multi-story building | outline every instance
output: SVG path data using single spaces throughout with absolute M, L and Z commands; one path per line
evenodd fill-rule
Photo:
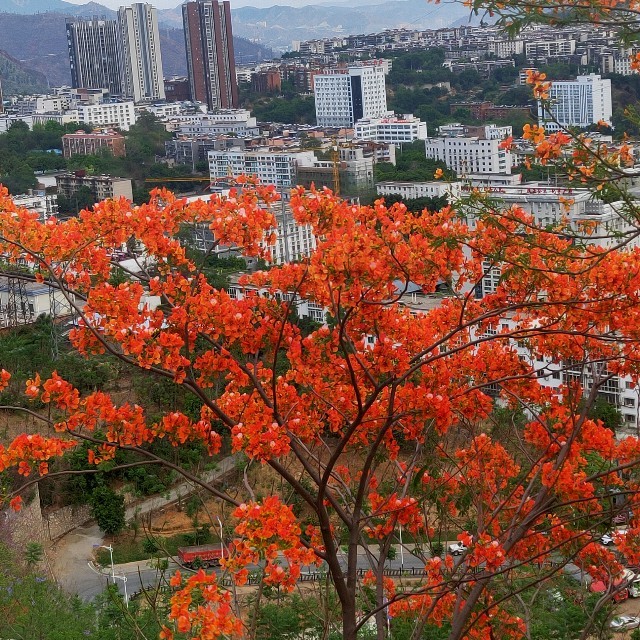
M 544 126 L 546 130 L 552 132 L 569 127 L 578 127 L 583 128 L 602 121 L 610 125 L 612 116 L 611 79 L 602 79 L 600 75 L 591 74 L 586 76 L 579 76 L 573 81 L 553 81 L 549 91 L 549 109 L 544 109 L 542 103 L 538 103 L 538 116 L 539 124 Z
M 266 69 L 254 72 L 251 75 L 251 83 L 252 91 L 259 93 L 270 93 L 280 91 L 281 87 L 281 75 L 279 69 L 275 68 L 270 69 Z
M 486 139 L 475 137 L 447 137 L 445 138 L 428 138 L 425 142 L 425 152 L 427 158 L 443 161 L 449 169 L 454 171 L 461 177 L 470 174 L 511 174 L 512 161 L 510 152 L 501 147 L 501 141 L 497 139 Z
M 339 184 L 335 184 L 335 170 L 334 161 L 317 161 L 311 166 L 298 166 L 297 183 L 305 188 L 309 188 L 313 185 L 318 188 L 327 187 L 344 196 L 357 196 L 364 193 L 371 193 L 374 188 L 374 179 L 373 175 L 374 153 L 367 153 L 365 148 L 357 146 L 341 147 L 338 150 L 337 164 Z
M 333 69 L 314 77 L 315 102 L 317 125 L 323 127 L 353 127 L 356 121 L 365 118 L 381 118 L 388 115 L 385 84 L 385 66 L 374 61 L 362 65 Z
M 182 6 L 191 100 L 207 103 L 209 109 L 226 108 L 236 108 L 239 104 L 232 30 L 230 4 L 228 0 L 198 0 L 186 2 Z
M 88 187 L 94 197 L 96 202 L 108 199 L 124 197 L 129 200 L 133 200 L 132 183 L 130 179 L 108 176 L 104 175 L 100 176 L 87 175 L 83 170 L 71 173 L 66 173 L 56 176 L 57 190 L 58 194 L 70 198 L 82 187 Z
M 109 150 L 114 157 L 124 157 L 126 153 L 125 150 L 125 138 L 120 134 L 113 131 L 106 131 L 87 133 L 82 130 L 72 134 L 66 134 L 62 136 L 63 154 L 64 158 L 69 158 L 74 155 L 93 155 L 103 150 Z
M 44 222 L 49 218 L 57 215 L 58 211 L 57 198 L 57 194 L 48 194 L 43 190 L 30 190 L 25 194 L 12 196 L 12 199 L 16 206 L 39 214 L 40 221 Z
M 102 128 L 114 127 L 126 132 L 136 121 L 136 114 L 133 101 L 81 105 L 78 106 L 78 121 L 96 126 Z
M 113 20 L 81 20 L 73 19 L 67 21 L 66 26 L 68 48 L 73 88 L 107 89 L 112 96 L 120 96 L 122 92 L 121 63 L 121 48 L 117 22 Z
M 175 77 L 164 80 L 165 98 L 168 102 L 183 102 L 191 100 L 189 81 L 188 77 Z
M 256 118 L 251 115 L 250 111 L 243 109 L 221 109 L 205 114 L 199 114 L 179 115 L 170 119 L 169 127 L 181 135 L 196 136 L 211 136 L 229 134 L 233 134 L 240 137 L 255 136 L 259 134 Z
M 4 102 L 2 88 L 2 84 L 0 79 L 0 114 L 3 114 L 4 112 Z
M 574 54 L 576 50 L 576 43 L 575 39 L 549 39 L 551 40 L 528 41 L 525 44 L 525 52 L 527 60 L 532 61 L 542 59 L 566 57 Z
M 446 197 L 454 200 L 460 196 L 462 184 L 461 182 L 450 182 L 438 181 L 416 182 L 385 181 L 376 184 L 376 188 L 377 194 L 381 196 L 398 195 L 407 200 L 423 198 L 437 198 Z
M 122 6 L 118 11 L 118 29 L 121 42 L 121 63 L 122 91 L 124 96 L 138 102 L 163 100 L 165 95 L 159 32 L 156 9 L 149 4 L 137 3 L 130 6 Z
M 202 162 L 208 162 L 208 151 L 223 151 L 241 147 L 242 141 L 235 137 L 225 136 L 210 137 L 208 136 L 179 136 L 165 142 L 165 156 L 178 164 L 191 166 L 195 172 L 195 163 Z
M 372 140 L 379 142 L 397 144 L 408 143 L 417 140 L 423 140 L 427 138 L 427 125 L 418 118 L 414 117 L 413 114 L 405 114 L 401 117 L 372 118 L 358 120 L 355 124 L 355 128 L 354 137 L 360 140 Z
M 279 188 L 288 189 L 296 185 L 297 171 L 299 166 L 313 166 L 316 161 L 315 154 L 311 151 L 274 152 L 270 150 L 246 150 L 238 148 L 234 148 L 227 151 L 209 151 L 208 155 L 210 176 L 212 181 L 241 175 L 256 176 L 262 184 L 272 184 Z

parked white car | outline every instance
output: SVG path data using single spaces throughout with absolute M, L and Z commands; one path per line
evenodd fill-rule
M 457 556 L 461 555 L 467 551 L 468 547 L 461 542 L 456 542 L 448 545 L 448 550 L 451 555 Z
M 610 629 L 614 631 L 623 631 L 640 627 L 640 619 L 639 617 L 623 615 L 613 617 L 609 624 Z

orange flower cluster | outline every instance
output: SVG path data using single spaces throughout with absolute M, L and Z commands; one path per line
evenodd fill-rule
M 550 81 L 545 82 L 546 78 L 546 74 L 532 69 L 527 69 L 527 82 L 533 89 L 534 97 L 539 100 L 548 100 L 549 96 L 549 92 L 551 85 Z
M 232 514 L 239 522 L 234 531 L 241 537 L 234 541 L 232 557 L 224 561 L 224 566 L 235 573 L 236 583 L 245 584 L 248 573 L 245 567 L 249 564 L 257 564 L 261 561 L 266 561 L 264 569 L 264 580 L 266 584 L 281 587 L 286 590 L 293 590 L 300 575 L 302 566 L 320 562 L 313 549 L 307 547 L 302 543 L 300 526 L 290 506 L 283 504 L 278 496 L 269 496 L 259 503 L 255 502 L 240 505 Z M 286 567 L 280 564 L 281 560 L 286 561 Z
M 222 637 L 229 638 L 240 638 L 243 634 L 243 624 L 236 616 L 231 605 L 231 597 L 229 592 L 220 590 L 215 573 L 207 574 L 201 570 L 185 580 L 179 571 L 171 578 L 171 586 L 176 590 L 171 599 L 170 619 L 174 621 L 175 628 L 164 626 L 159 636 L 164 640 L 173 640 L 175 632 L 202 640 L 216 640 Z

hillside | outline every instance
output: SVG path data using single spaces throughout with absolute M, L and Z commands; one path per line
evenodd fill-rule
M 49 82 L 52 86 L 69 84 L 71 80 L 69 66 L 65 26 L 66 16 L 60 13 L 44 13 L 28 15 L 11 13 L 0 13 L 0 24 L 2 24 L 2 48 L 11 56 L 27 67 L 41 73 Z M 186 75 L 186 61 L 182 28 L 161 28 L 161 45 L 165 75 Z M 272 52 L 264 47 L 239 38 L 234 38 L 238 61 L 261 60 L 272 58 Z
M 4 51 L 0 50 L 0 78 L 2 85 L 4 96 L 8 95 L 24 93 L 37 93 L 46 90 L 47 86 L 47 81 L 44 75 L 27 67 Z

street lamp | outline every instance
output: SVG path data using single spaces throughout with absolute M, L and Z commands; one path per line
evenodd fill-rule
M 114 570 L 113 553 L 113 549 L 112 545 L 93 545 L 95 549 L 100 548 L 102 548 L 107 549 L 110 553 L 111 575 L 112 580 L 115 585 L 115 574 Z
M 404 553 L 403 549 L 402 530 L 402 526 L 403 525 L 399 524 L 399 539 L 400 547 L 401 567 L 401 571 L 403 571 L 404 567 Z
M 116 584 L 116 579 L 122 580 L 124 587 L 124 597 L 125 605 L 128 609 L 128 596 L 126 582 L 127 584 L 127 577 L 124 575 L 115 575 L 115 571 L 113 559 L 113 549 L 112 545 L 92 545 L 95 549 L 99 548 L 103 548 L 108 550 L 110 554 L 111 574 L 111 578 L 114 585 Z
M 221 559 L 224 559 L 224 552 L 223 531 L 223 526 L 221 521 L 219 517 L 217 515 L 216 518 L 219 524 L 220 530 L 220 537 L 221 555 Z

